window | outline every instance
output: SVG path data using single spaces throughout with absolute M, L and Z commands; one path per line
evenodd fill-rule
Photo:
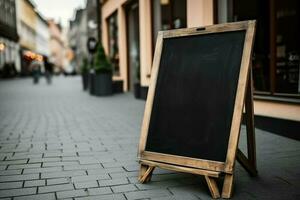
M 297 93 L 300 94 L 299 71 L 300 66 L 299 59 L 299 55 L 300 51 L 299 46 L 300 42 L 299 37 L 300 33 L 299 28 L 300 25 L 299 20 L 299 0 L 281 1 L 276 0 L 276 4 L 275 21 L 276 26 L 275 35 L 275 52 L 276 50 L 275 59 L 275 92 L 280 93 L 289 93 L 293 94 Z
M 257 26 L 256 33 L 253 56 L 253 68 L 254 89 L 257 94 L 267 94 L 293 97 L 300 97 L 300 91 L 299 70 L 300 66 L 299 61 L 299 37 L 300 33 L 299 28 L 299 0 L 293 0 L 286 1 L 276 0 L 263 1 L 257 0 L 247 0 L 242 3 L 237 0 L 218 0 L 218 6 L 217 10 L 219 23 L 234 21 L 239 21 L 255 19 L 257 20 Z
M 117 12 L 116 12 L 110 16 L 107 20 L 108 27 L 109 45 L 109 55 L 111 63 L 113 67 L 113 74 L 116 75 L 120 75 L 119 58 L 119 54 L 118 35 L 118 25 L 117 16 Z
M 175 29 L 180 28 L 185 28 L 187 25 L 186 0 L 153 0 L 152 3 L 152 26 L 153 46 L 155 46 L 156 39 L 158 31 L 163 30 Z

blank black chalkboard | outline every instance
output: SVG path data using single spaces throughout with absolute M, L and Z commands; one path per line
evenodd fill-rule
M 147 151 L 201 159 L 225 162 L 228 146 L 231 125 L 242 57 L 246 31 L 242 30 L 217 33 L 169 38 L 164 39 L 156 85 L 150 120 L 145 150 Z

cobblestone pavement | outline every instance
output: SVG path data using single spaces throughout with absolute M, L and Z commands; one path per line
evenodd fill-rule
M 138 167 L 136 156 L 144 105 L 144 101 L 135 100 L 131 94 L 120 94 L 105 98 L 93 97 L 82 91 L 80 78 L 61 78 L 54 79 L 54 85 L 48 86 L 43 79 L 39 85 L 34 86 L 31 79 L 23 79 L 7 81 L 0 81 L 0 197 L 10 199 L 39 199 L 43 200 L 52 199 L 129 199 L 148 199 L 157 200 L 161 199 L 176 200 L 211 199 L 203 177 L 156 169 L 151 182 L 147 184 L 141 184 L 137 183 Z M 258 130 L 256 129 L 259 177 L 251 178 L 237 163 L 235 181 L 235 187 L 233 199 L 300 199 L 300 146 L 299 142 Z M 242 127 L 241 148 L 245 149 L 245 131 Z

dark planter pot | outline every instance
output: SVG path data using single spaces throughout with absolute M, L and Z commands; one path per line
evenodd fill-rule
M 89 73 L 89 79 L 88 77 L 89 82 L 88 87 L 89 85 L 89 91 L 91 95 L 94 95 L 95 93 L 95 74 L 93 73 Z
M 140 83 L 135 83 L 134 86 L 134 96 L 136 99 L 140 99 L 141 97 L 141 88 Z
M 89 74 L 87 73 L 82 73 L 82 80 L 83 86 L 83 90 L 87 90 L 88 88 L 88 83 L 89 79 L 87 78 L 89 78 Z
M 113 81 L 113 93 L 115 94 L 119 93 L 123 93 L 123 81 L 121 80 L 117 80 Z
M 94 77 L 94 90 L 95 88 L 94 94 L 98 96 L 105 96 L 112 95 L 113 92 L 112 75 L 111 73 L 103 73 L 99 74 L 96 74 Z

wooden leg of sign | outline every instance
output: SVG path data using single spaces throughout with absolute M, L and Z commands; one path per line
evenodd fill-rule
M 211 194 L 212 198 L 217 199 L 215 198 L 220 198 L 220 195 L 218 187 L 215 179 L 211 177 L 207 176 L 205 176 L 205 179 L 206 181 Z
M 224 180 L 222 192 L 222 198 L 231 198 L 232 194 L 233 186 L 233 174 L 226 174 Z
M 139 181 L 142 183 L 146 183 L 150 181 L 151 179 L 152 173 L 155 167 L 151 166 L 143 165 L 143 163 L 140 167 L 139 177 Z
M 237 151 L 237 160 L 246 170 L 251 176 L 255 176 L 257 175 L 257 171 L 253 165 L 250 161 L 243 153 L 239 148 Z
M 237 151 L 237 159 L 240 164 L 246 169 L 251 176 L 257 176 L 256 159 L 255 135 L 254 122 L 253 99 L 252 75 L 252 74 L 253 73 L 249 73 L 249 77 L 247 86 L 245 104 L 245 112 L 247 139 L 247 147 L 248 159 L 239 148 Z
M 253 88 L 252 73 L 250 70 L 249 76 L 248 85 L 246 93 L 245 109 L 246 113 L 246 120 L 247 138 L 248 158 L 249 162 L 253 168 L 252 172 L 253 171 L 257 171 L 256 161 L 256 148 L 255 137 L 254 118 L 253 98 Z M 257 174 L 257 172 L 255 174 L 251 174 L 251 175 L 256 176 Z

